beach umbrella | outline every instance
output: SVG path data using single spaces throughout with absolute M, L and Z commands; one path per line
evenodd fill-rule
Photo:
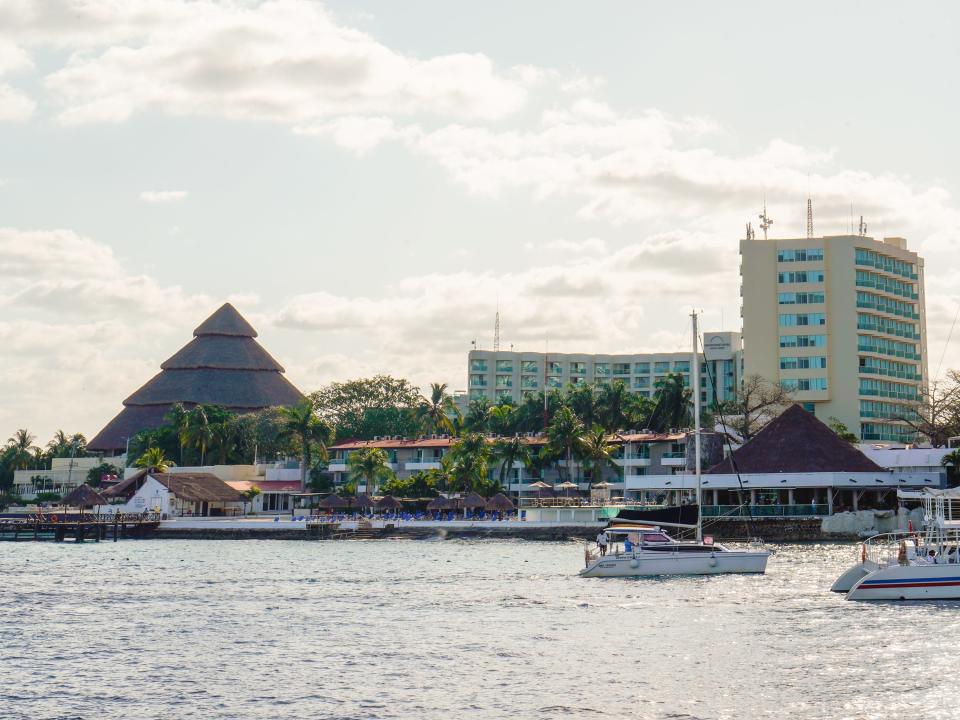
M 332 494 L 320 500 L 318 507 L 326 509 L 339 509 L 348 507 L 350 503 L 348 500 L 340 497 L 335 494 Z
M 515 507 L 511 500 L 502 493 L 498 493 L 486 502 L 485 509 L 489 511 L 504 511 L 508 512 L 514 510 Z
M 376 506 L 376 502 L 370 496 L 365 493 L 360 493 L 355 497 L 350 499 L 350 507 L 367 508 L 371 508 Z
M 471 492 L 466 495 L 462 500 L 462 507 L 469 509 L 474 508 L 481 508 L 485 507 L 487 501 L 477 493 Z
M 81 484 L 68 494 L 62 501 L 64 507 L 71 506 L 80 508 L 82 513 L 83 508 L 88 508 L 107 504 L 107 500 L 98 492 L 87 484 Z
M 396 498 L 391 495 L 387 495 L 379 499 L 376 503 L 376 508 L 380 510 L 398 510 L 403 507 L 402 503 Z
M 558 489 L 569 489 L 578 488 L 579 486 L 575 483 L 567 481 L 554 486 Z
M 543 481 L 537 481 L 529 485 L 530 488 L 535 488 L 539 490 L 553 488 L 550 484 Z
M 427 510 L 445 510 L 452 509 L 455 505 L 449 498 L 441 496 L 433 499 L 427 504 Z
M 594 489 L 606 489 L 612 486 L 607 482 L 600 482 L 592 485 L 593 490 Z

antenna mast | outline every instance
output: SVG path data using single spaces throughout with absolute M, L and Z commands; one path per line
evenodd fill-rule
M 807 239 L 812 239 L 814 235 L 813 230 L 813 219 L 812 200 L 808 194 L 807 203 L 807 219 L 806 217 L 807 226 L 806 227 Z
M 768 230 L 772 225 L 774 221 L 768 216 L 764 196 L 763 212 L 759 215 L 760 223 L 760 227 L 764 234 L 764 240 L 768 240 Z
M 862 214 L 860 217 L 859 230 L 859 235 L 864 238 L 867 234 L 867 225 L 864 221 Z
M 495 322 L 494 337 L 493 348 L 494 352 L 499 352 L 500 348 L 500 321 L 499 304 L 498 304 L 496 313 L 495 318 Z

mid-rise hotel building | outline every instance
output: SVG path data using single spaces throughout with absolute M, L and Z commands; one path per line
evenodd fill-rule
M 927 374 L 923 259 L 907 249 L 906 239 L 893 237 L 880 240 L 856 235 L 796 239 L 748 239 L 740 241 L 744 377 L 756 374 L 791 389 L 796 400 L 825 422 L 835 416 L 864 441 L 911 442 L 916 434 L 903 419 L 917 412 Z
M 509 400 L 517 404 L 528 394 L 565 388 L 583 383 L 602 384 L 620 380 L 631 391 L 649 398 L 655 390 L 657 382 L 670 373 L 682 373 L 689 386 L 691 352 L 615 354 L 550 353 L 472 350 L 468 357 L 468 399 L 485 397 L 494 402 Z M 731 400 L 740 381 L 742 358 L 740 332 L 708 332 L 703 335 L 705 360 L 701 368 L 701 399 L 707 405 L 714 401 L 714 385 L 718 401 Z

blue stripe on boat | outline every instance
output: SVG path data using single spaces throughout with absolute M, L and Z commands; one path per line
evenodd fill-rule
M 910 583 L 937 582 L 941 582 L 960 581 L 960 577 L 935 577 L 931 578 L 910 578 L 886 579 L 864 580 L 860 585 L 885 584 Z

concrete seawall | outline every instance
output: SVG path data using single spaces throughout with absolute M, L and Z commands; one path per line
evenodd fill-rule
M 399 539 L 422 540 L 453 539 L 521 539 L 537 541 L 593 540 L 604 523 L 578 523 L 574 524 L 507 522 L 474 523 L 454 522 L 450 523 L 412 523 L 375 531 L 372 535 L 358 535 L 357 539 Z M 159 539 L 229 540 L 246 539 L 317 540 L 327 539 L 329 535 L 310 535 L 303 522 L 213 521 L 190 520 L 165 522 L 147 537 Z M 720 541 L 741 541 L 751 538 L 760 538 L 769 542 L 786 542 L 855 539 L 855 536 L 823 535 L 820 519 L 775 519 L 767 518 L 746 522 L 735 520 L 709 521 L 705 522 L 704 533 Z M 352 534 L 347 531 L 341 539 L 352 539 Z

